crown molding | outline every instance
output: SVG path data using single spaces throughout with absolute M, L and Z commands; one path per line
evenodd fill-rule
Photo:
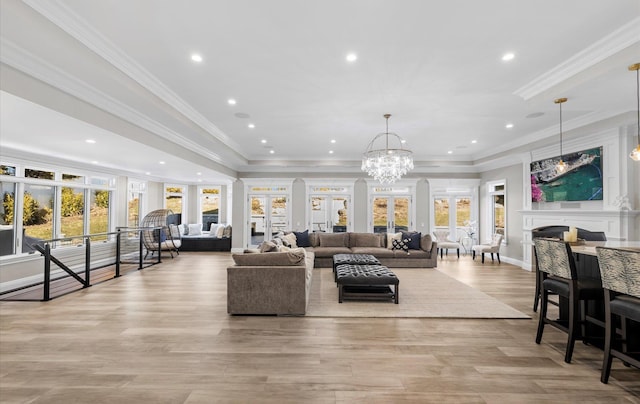
M 100 33 L 68 7 L 58 0 L 22 0 L 37 12 L 93 51 L 98 55 L 183 115 L 237 153 L 241 146 L 191 106 L 157 78 Z
M 159 136 L 173 143 L 177 143 L 181 146 L 220 164 L 224 164 L 222 156 L 205 149 L 200 145 L 152 119 L 125 104 L 71 75 L 42 59 L 26 51 L 7 39 L 0 38 L 2 50 L 0 57 L 1 62 L 75 97 Z
M 555 86 L 630 46 L 640 41 L 640 17 L 637 17 L 608 35 L 573 56 L 554 68 L 543 74 L 524 86 L 516 90 L 513 94 L 521 97 L 525 100 L 528 100 Z

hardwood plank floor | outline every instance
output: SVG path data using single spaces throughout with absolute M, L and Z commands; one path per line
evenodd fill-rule
M 609 386 L 599 383 L 602 350 L 577 342 L 572 364 L 563 363 L 566 334 L 547 326 L 541 346 L 534 343 L 537 315 L 532 312 L 534 274 L 507 264 L 473 262 L 470 257 L 447 257 L 439 262 L 439 270 L 492 296 L 531 316 L 532 320 L 334 318 L 231 316 L 226 314 L 226 267 L 232 263 L 229 253 L 186 253 L 155 266 L 46 302 L 0 302 L 0 402 L 5 403 L 190 403 L 249 402 L 387 403 L 391 402 L 442 403 L 541 403 L 545 402 L 618 403 L 640 403 L 640 370 L 627 368 L 615 359 Z

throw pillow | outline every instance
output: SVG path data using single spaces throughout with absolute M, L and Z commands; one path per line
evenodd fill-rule
M 429 252 L 431 251 L 433 242 L 431 236 L 432 235 L 426 234 L 421 237 L 420 245 L 422 250 Z
M 224 224 L 219 224 L 216 230 L 216 235 L 214 235 L 218 238 L 222 238 L 224 234 L 224 231 L 226 227 Z
M 274 237 L 271 241 L 279 247 L 284 245 L 282 238 L 278 237 Z
M 311 245 L 308 230 L 303 231 L 305 232 L 293 232 L 296 238 L 296 243 L 298 247 L 311 247 Z
M 420 232 L 404 232 L 403 230 L 402 234 L 402 238 L 405 239 L 409 239 L 408 249 L 419 250 L 420 248 L 420 242 L 421 236 L 422 236 Z
M 181 237 L 187 234 L 188 233 L 186 233 L 188 229 L 187 229 L 185 224 L 181 224 L 177 226 Z
M 392 242 L 392 250 L 402 250 L 406 252 L 409 254 L 408 249 L 409 251 L 408 243 L 409 243 L 408 239 L 399 239 L 401 240 L 394 239 Z
M 198 223 L 196 224 L 189 224 L 188 227 L 188 235 L 201 235 L 202 233 L 202 224 Z
M 282 237 L 282 238 L 284 245 L 293 248 L 297 248 L 296 239 L 296 237 L 294 233 L 290 233 L 283 236 Z
M 270 241 L 265 241 L 263 242 L 262 242 L 259 248 L 260 253 L 273 252 L 277 251 L 277 247 L 276 244 Z
M 396 240 L 401 240 L 402 236 L 402 233 L 398 232 L 400 233 L 387 233 L 387 249 L 392 250 L 393 250 L 393 241 Z
M 226 238 L 230 238 L 232 234 L 232 226 L 230 225 L 228 225 L 224 227 L 222 237 Z

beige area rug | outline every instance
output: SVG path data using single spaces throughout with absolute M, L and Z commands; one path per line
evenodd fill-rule
M 338 289 L 334 281 L 331 268 L 316 268 L 313 275 L 310 300 L 308 306 L 306 316 L 317 317 L 385 317 L 408 318 L 487 318 L 510 319 L 527 319 L 531 317 L 482 292 L 462 283 L 435 269 L 420 269 L 408 268 L 392 269 L 400 279 L 399 294 L 399 304 L 395 304 L 391 301 L 366 301 L 346 300 L 342 303 L 338 303 Z

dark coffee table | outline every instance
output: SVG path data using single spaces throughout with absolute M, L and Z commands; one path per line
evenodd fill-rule
M 338 265 L 348 264 L 355 265 L 380 265 L 380 261 L 374 256 L 369 254 L 335 254 L 333 257 L 333 263 L 334 281 L 338 280 L 337 279 L 336 274 L 336 269 Z

